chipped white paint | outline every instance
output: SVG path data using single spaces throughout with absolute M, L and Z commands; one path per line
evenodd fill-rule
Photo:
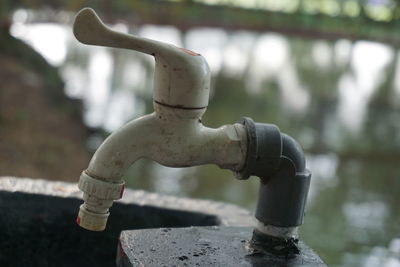
M 84 194 L 85 203 L 81 206 L 78 219 L 80 225 L 87 229 L 97 231 L 104 230 L 109 213 L 108 211 L 116 197 L 104 192 L 110 189 L 120 192 L 123 184 L 122 177 L 128 168 L 137 160 L 141 158 L 148 158 L 168 167 L 185 167 L 206 164 L 215 164 L 222 168 L 238 171 L 243 167 L 246 151 L 246 131 L 243 125 L 239 124 L 227 125 L 214 129 L 203 126 L 201 122 L 201 117 L 204 113 L 208 104 L 210 80 L 210 76 L 208 64 L 202 56 L 196 53 L 170 45 L 113 31 L 102 23 L 93 10 L 84 8 L 76 17 L 74 25 L 74 33 L 77 39 L 83 43 L 87 44 L 130 49 L 153 55 L 156 61 L 154 97 L 154 104 L 155 112 L 132 121 L 108 137 L 96 152 L 91 161 L 87 170 L 82 173 L 80 187 Z M 103 184 L 106 188 L 104 190 L 100 188 Z

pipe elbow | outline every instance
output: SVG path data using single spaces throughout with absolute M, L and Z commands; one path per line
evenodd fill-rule
M 286 134 L 281 133 L 277 126 L 270 124 L 255 123 L 249 118 L 244 118 L 242 121 L 247 131 L 247 152 L 245 166 L 239 173 L 239 179 L 245 179 L 252 175 L 260 177 L 261 181 L 257 207 L 255 216 L 263 226 L 259 228 L 266 232 L 271 233 L 270 229 L 275 229 L 283 227 L 287 230 L 288 227 L 296 227 L 303 223 L 304 210 L 310 183 L 311 174 L 306 168 L 304 152 L 298 143 L 291 137 Z
M 302 173 L 306 171 L 306 165 L 304 152 L 298 142 L 288 135 L 280 132 L 279 128 L 275 125 L 262 123 L 254 123 L 252 119 L 248 118 L 243 118 L 241 121 L 245 128 L 247 133 L 247 151 L 246 158 L 243 169 L 237 173 L 237 179 L 246 179 L 253 175 L 263 178 L 271 177 L 283 169 L 293 168 L 294 172 L 293 176 L 297 173 Z

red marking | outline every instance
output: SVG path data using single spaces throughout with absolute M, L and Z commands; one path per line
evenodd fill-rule
M 122 198 L 125 188 L 125 184 L 123 184 L 120 194 L 120 198 Z
M 79 226 L 80 224 L 80 217 L 78 216 L 76 220 L 76 222 Z
M 119 256 L 121 259 L 125 257 L 125 253 L 122 247 L 122 244 L 120 244 L 119 249 Z
M 181 48 L 180 48 L 182 51 L 190 55 L 195 56 L 200 56 L 200 54 L 194 52 L 187 49 Z

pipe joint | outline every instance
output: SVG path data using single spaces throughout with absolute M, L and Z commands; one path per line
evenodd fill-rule
M 269 124 L 254 123 L 251 118 L 242 118 L 241 123 L 245 126 L 247 133 L 247 144 L 248 150 L 244 167 L 238 174 L 238 179 L 247 179 L 251 174 L 260 177 L 260 185 L 259 196 L 255 216 L 259 222 L 259 231 L 265 233 L 269 229 L 297 227 L 303 223 L 304 211 L 310 183 L 311 173 L 305 167 L 305 158 L 304 153 L 300 146 L 294 139 L 287 135 L 280 132 L 277 126 Z
M 280 131 L 276 125 L 270 124 L 255 123 L 251 118 L 244 117 L 239 122 L 243 124 L 246 129 L 247 137 L 247 152 L 244 167 L 242 170 L 236 173 L 236 177 L 241 180 L 247 179 L 251 176 L 266 177 L 271 175 L 277 171 L 280 165 L 282 150 L 282 139 Z

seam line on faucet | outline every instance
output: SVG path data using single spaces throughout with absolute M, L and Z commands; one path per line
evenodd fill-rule
M 171 108 L 179 109 L 190 110 L 196 110 L 203 109 L 207 108 L 207 106 L 201 107 L 187 107 L 180 105 L 171 105 L 167 104 L 154 100 L 154 102 L 160 105 L 165 106 Z

